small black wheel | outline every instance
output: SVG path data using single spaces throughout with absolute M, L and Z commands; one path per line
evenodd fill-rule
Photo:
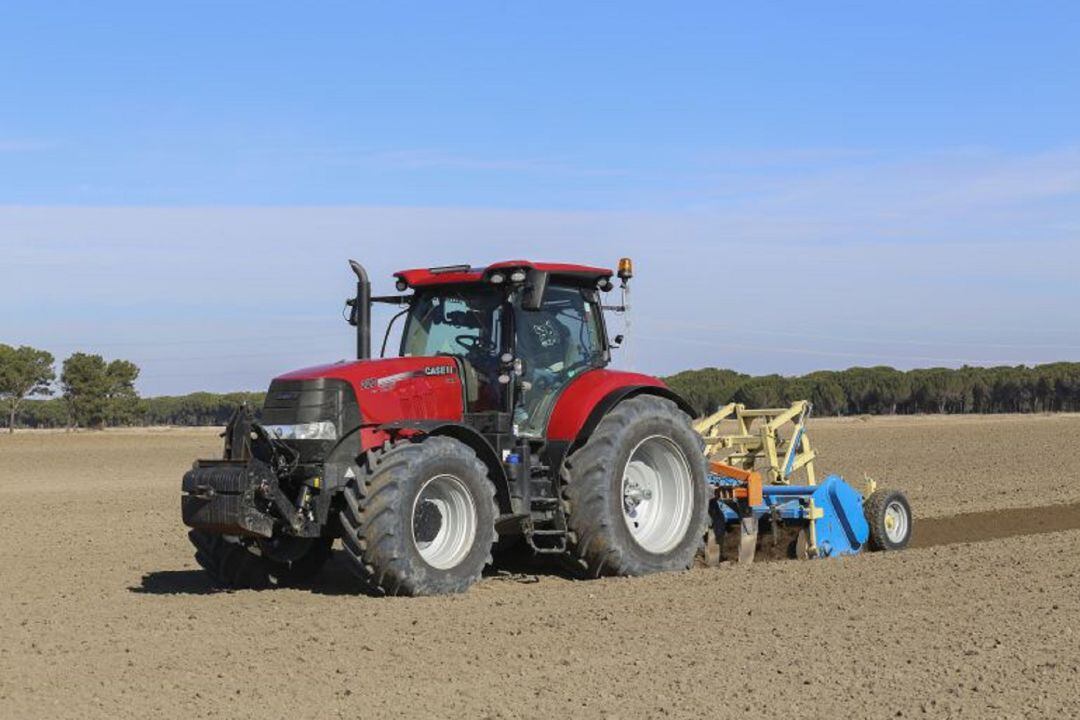
M 689 417 L 671 400 L 644 394 L 620 402 L 604 417 L 590 438 L 565 461 L 562 479 L 571 538 L 570 548 L 572 565 L 589 576 L 614 575 L 639 575 L 690 568 L 701 546 L 708 519 L 708 486 L 700 436 L 693 431 Z
M 235 536 L 213 534 L 194 529 L 189 532 L 189 538 L 196 550 L 195 559 L 210 576 L 216 586 L 238 589 L 264 589 L 276 586 L 292 586 L 306 584 L 314 578 L 331 555 L 332 538 L 292 538 L 286 537 L 264 541 L 248 541 Z
M 343 506 L 339 516 L 343 545 L 351 567 L 371 592 L 392 595 L 435 595 L 463 592 L 478 580 L 485 566 L 492 562 L 491 549 L 496 540 L 494 488 L 486 467 L 471 448 L 454 438 L 435 436 L 416 441 L 404 440 L 368 453 L 365 472 L 345 488 Z
M 909 543 L 913 528 L 913 517 L 909 501 L 901 491 L 882 489 L 876 491 L 863 502 L 864 515 L 869 526 L 869 545 L 872 550 L 883 551 L 903 550 Z

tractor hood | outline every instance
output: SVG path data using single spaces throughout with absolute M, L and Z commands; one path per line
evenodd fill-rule
M 393 358 L 342 362 L 297 370 L 275 378 L 268 391 L 263 416 L 264 422 L 273 424 L 275 420 L 273 410 L 284 405 L 294 406 L 303 415 L 311 415 L 315 405 L 323 405 L 323 415 L 329 410 L 325 394 L 332 388 L 335 395 L 341 396 L 339 403 L 353 402 L 358 408 L 358 424 L 369 427 L 409 420 L 443 420 L 460 421 L 463 413 L 463 387 L 458 361 L 450 356 Z M 305 406 L 313 408 L 309 413 L 302 410 Z M 352 428 L 340 428 L 347 432 Z

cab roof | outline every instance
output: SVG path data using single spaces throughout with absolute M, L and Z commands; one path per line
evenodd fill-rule
M 537 262 L 525 260 L 508 260 L 481 267 L 462 265 L 404 270 L 396 272 L 394 276 L 410 288 L 415 288 L 439 285 L 459 284 L 485 282 L 494 274 L 500 272 L 508 275 L 516 270 L 535 270 L 564 278 L 592 284 L 602 279 L 610 278 L 613 274 L 611 269 L 576 264 Z

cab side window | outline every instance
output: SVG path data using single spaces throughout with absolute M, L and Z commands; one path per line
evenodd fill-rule
M 536 311 L 518 310 L 516 315 L 517 355 L 523 362 L 524 368 L 522 400 L 515 412 L 515 420 L 522 434 L 538 434 L 542 432 L 559 391 L 576 376 L 602 363 L 604 350 L 599 319 L 599 307 L 585 296 L 579 287 L 548 286 L 542 307 Z

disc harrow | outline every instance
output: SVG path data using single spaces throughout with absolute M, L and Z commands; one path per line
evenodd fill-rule
M 713 533 L 723 558 L 729 532 L 738 528 L 738 562 L 750 564 L 761 547 L 771 540 L 772 547 L 782 555 L 809 559 L 858 554 L 865 549 L 892 550 L 905 548 L 912 536 L 913 518 L 909 502 L 901 491 L 879 489 L 875 481 L 867 477 L 862 493 L 835 473 L 818 482 L 814 464 L 816 456 L 806 430 L 812 404 L 800 400 L 786 408 L 752 409 L 733 402 L 694 424 L 704 441 L 709 465 L 708 481 L 714 491 L 709 510 Z

